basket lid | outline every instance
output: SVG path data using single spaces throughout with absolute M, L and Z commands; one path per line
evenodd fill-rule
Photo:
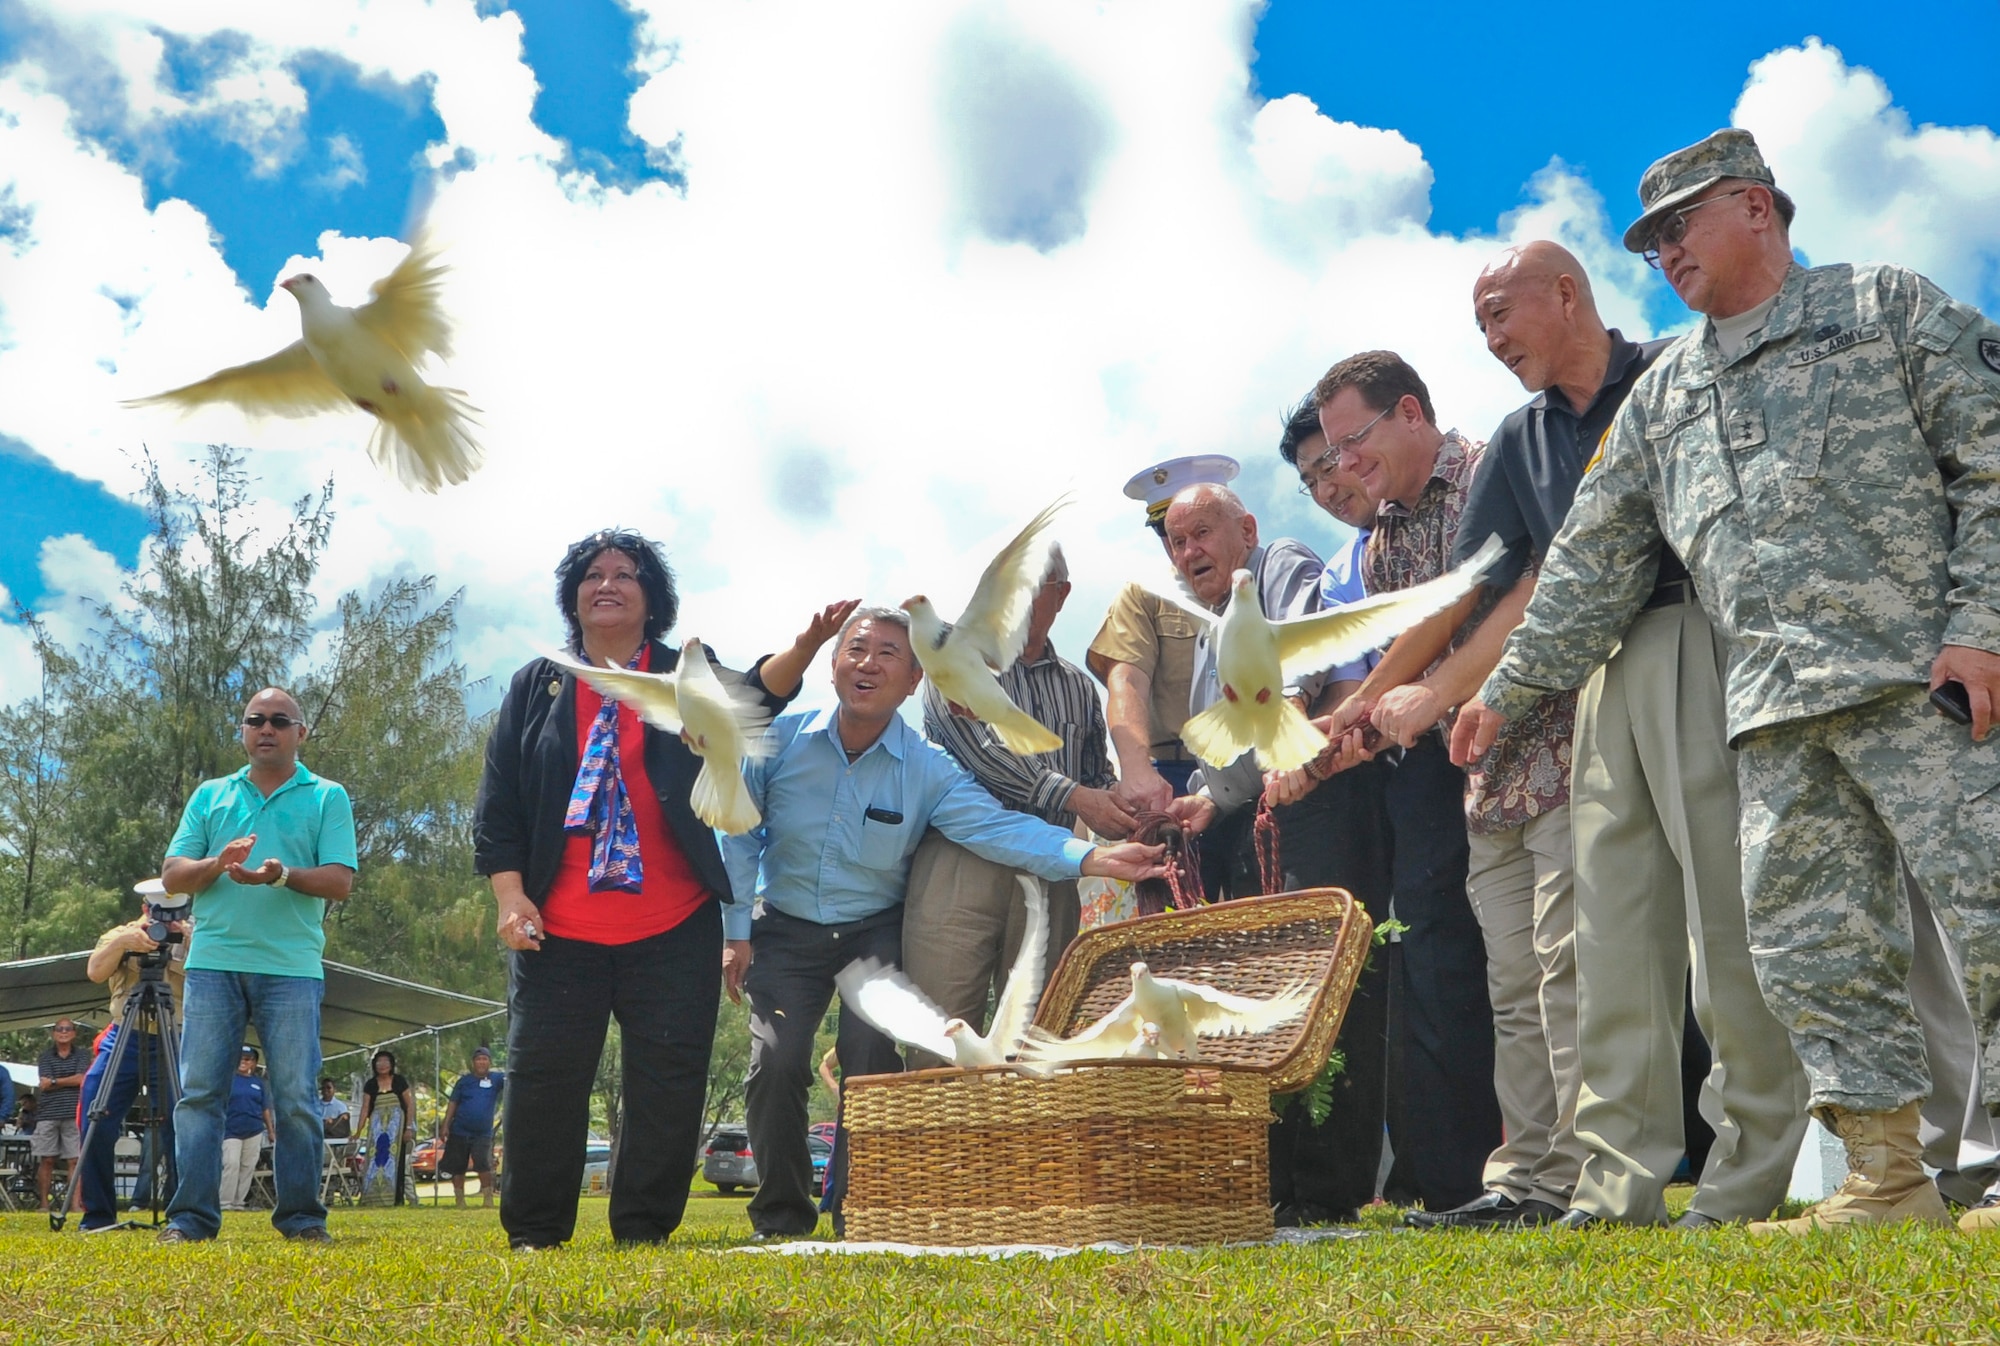
M 1304 1088 L 1323 1070 L 1372 940 L 1373 921 L 1345 889 L 1317 888 L 1218 903 L 1103 925 L 1082 933 L 1064 952 L 1041 997 L 1034 1023 L 1044 1031 L 1066 1038 L 1097 1021 L 1131 993 L 1130 964 L 1144 960 L 1156 975 L 1192 981 L 1238 995 L 1267 998 L 1305 981 L 1318 987 L 1307 1014 L 1260 1034 L 1201 1039 L 1202 1061 L 1255 1068 L 1266 1075 L 1274 1093 Z

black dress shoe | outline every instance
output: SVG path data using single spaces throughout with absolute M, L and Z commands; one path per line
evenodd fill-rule
M 1419 1227 L 1491 1230 L 1503 1230 L 1535 1227 L 1552 1224 L 1564 1215 L 1563 1209 L 1539 1200 L 1531 1199 L 1517 1203 L 1496 1193 L 1499 1200 L 1487 1204 L 1471 1203 L 1464 1207 L 1438 1215 L 1434 1224 Z
M 1672 1223 L 1669 1228 L 1682 1232 L 1698 1232 L 1722 1226 L 1731 1222 L 1690 1209 Z
M 323 1244 L 330 1244 L 334 1242 L 334 1238 L 324 1226 L 308 1226 L 294 1232 L 283 1235 L 287 1241 Z
M 1422 1229 L 1456 1227 L 1468 1219 L 1476 1217 L 1490 1218 L 1494 1215 L 1515 1210 L 1520 1203 L 1502 1192 L 1490 1191 L 1462 1205 L 1442 1212 L 1412 1210 L 1405 1213 L 1402 1222 L 1409 1227 Z
M 1300 1228 L 1354 1223 L 1358 1218 L 1358 1213 L 1352 1209 L 1338 1210 L 1313 1202 L 1283 1203 L 1275 1209 L 1273 1215 L 1274 1226 L 1278 1228 Z
M 1610 1222 L 1595 1214 L 1581 1209 L 1573 1208 L 1551 1223 L 1551 1227 L 1568 1230 L 1574 1230 L 1609 1227 Z

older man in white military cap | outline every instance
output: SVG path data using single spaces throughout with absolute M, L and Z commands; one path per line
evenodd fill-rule
M 1178 738 L 1179 727 L 1188 718 L 1198 626 L 1195 620 L 1137 584 L 1127 584 L 1116 596 L 1087 652 L 1088 669 L 1107 687 L 1107 721 L 1120 776 L 1116 791 L 1132 809 L 1163 810 L 1172 799 L 1184 792 L 1197 763 Z M 1176 495 L 1196 485 L 1225 485 L 1241 471 L 1237 460 L 1224 455 L 1206 454 L 1165 460 L 1136 474 L 1125 484 L 1124 493 L 1146 505 L 1146 523 L 1166 545 L 1164 516 Z
M 1742 859 L 1750 944 L 1762 993 L 1806 1066 L 1816 1113 L 1847 1145 L 1850 1174 L 1837 1193 L 1801 1218 L 1751 1227 L 1796 1232 L 1830 1224 L 1949 1223 L 1948 1212 L 1922 1165 L 1918 1105 L 1932 1090 L 1921 1027 L 1910 1000 L 1910 913 L 1900 885 L 1899 856 L 1951 921 L 1988 1022 L 1986 1102 L 2000 1102 L 2000 1067 L 1990 1017 L 2000 982 L 2000 884 L 1992 839 L 2000 834 L 2000 738 L 1989 735 L 2000 700 L 2000 327 L 1915 273 L 1888 265 L 1800 267 L 1788 239 L 1794 211 L 1748 132 L 1728 129 L 1655 162 L 1641 181 L 1642 214 L 1624 236 L 1705 320 L 1661 355 L 1622 407 L 1550 551 L 1535 594 L 1496 671 L 1459 717 L 1454 751 L 1481 751 L 1501 723 L 1552 690 L 1577 685 L 1610 653 L 1652 590 L 1662 540 L 1682 556 L 1726 646 L 1725 721 L 1738 755 Z M 1969 1212 L 1966 1228 L 2000 1227 L 2000 1204 Z M 1942 693 L 1971 731 L 1933 713 L 1932 692 Z

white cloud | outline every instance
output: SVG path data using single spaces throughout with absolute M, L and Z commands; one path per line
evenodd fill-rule
M 1444 421 L 1483 435 L 1523 394 L 1481 347 L 1467 307 L 1471 279 L 1501 243 L 1554 235 L 1591 264 L 1606 316 L 1637 336 L 1654 279 L 1616 245 L 1597 192 L 1554 162 L 1486 238 L 1439 236 L 1428 229 L 1430 166 L 1401 133 L 1332 121 L 1301 97 L 1261 103 L 1249 88 L 1255 5 L 888 0 L 864 10 L 796 0 L 642 4 L 633 131 L 685 169 L 687 186 L 605 190 L 530 121 L 535 88 L 513 13 L 481 17 L 468 0 L 258 6 L 137 1 L 64 7 L 66 41 L 134 72 L 155 26 L 201 41 L 238 27 L 266 71 L 308 50 L 334 53 L 370 78 L 433 79 L 445 134 L 429 158 L 463 165 L 440 187 L 432 218 L 449 240 L 459 352 L 448 373 L 482 408 L 490 465 L 470 483 L 434 498 L 405 495 L 365 461 L 363 414 L 251 425 L 222 409 L 183 424 L 114 403 L 275 349 L 297 336 L 294 303 L 265 277 L 232 277 L 202 216 L 181 201 L 146 208 L 135 176 L 79 137 L 44 48 L 0 76 L 0 181 L 35 218 L 21 255 L 0 262 L 0 426 L 69 470 L 129 490 L 127 452 L 143 440 L 176 464 L 213 438 L 252 446 L 262 492 L 288 502 L 334 473 L 340 513 L 318 597 L 406 572 L 468 590 L 459 651 L 476 674 L 503 674 L 559 632 L 549 573 L 567 541 L 613 521 L 662 539 L 682 576 L 683 625 L 738 661 L 788 641 L 811 607 L 841 595 L 962 601 L 995 539 L 1069 485 L 1079 499 L 1061 527 L 1077 587 L 1056 640 L 1079 655 L 1118 580 L 1160 556 L 1119 486 L 1134 470 L 1169 454 L 1224 450 L 1246 462 L 1241 484 L 1269 531 L 1330 536 L 1274 455 L 1279 415 L 1337 357 L 1372 346 L 1399 348 L 1426 375 Z M 349 304 L 401 254 L 396 243 L 324 234 L 309 264 Z M 251 80 L 235 94 L 277 118 L 289 94 Z M 1801 209 L 1831 216 L 1801 173 Z
M 1754 63 L 1732 120 L 1755 135 L 1779 183 L 1799 204 L 1793 240 L 1813 261 L 1888 261 L 1915 268 L 1968 302 L 2000 300 L 2000 139 L 1990 127 L 1914 126 L 1873 71 L 1847 65 L 1839 51 L 1811 38 L 1802 47 L 1781 49 Z

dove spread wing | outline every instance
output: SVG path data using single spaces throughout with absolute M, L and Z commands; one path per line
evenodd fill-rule
M 1026 916 L 1020 948 L 997 999 L 988 1037 L 993 1051 L 1004 1058 L 1017 1049 L 1032 1017 L 1042 983 L 1048 925 L 1046 888 L 1032 876 L 1022 875 L 1019 880 L 1026 900 Z
M 1056 514 L 1070 502 L 1066 494 L 1042 510 L 989 562 L 959 620 L 953 625 L 950 638 L 977 650 L 988 666 L 998 674 L 1015 663 L 1025 645 L 1031 606 L 1048 564 L 1049 548 L 1046 534 Z
M 1140 1040 L 1141 1018 L 1133 998 L 1129 995 L 1108 1013 L 1083 1031 L 1069 1038 L 1058 1038 L 1039 1030 L 1032 1030 L 1022 1045 L 1022 1056 L 1026 1059 L 1046 1061 L 1062 1061 L 1115 1058 L 1128 1052 L 1133 1042 Z
M 351 399 L 319 368 L 302 339 L 263 359 L 225 368 L 199 381 L 175 389 L 125 402 L 127 406 L 175 405 L 185 411 L 213 402 L 231 402 L 248 412 L 299 418 L 352 407 Z
M 564 654 L 551 652 L 547 657 L 554 663 L 588 683 L 602 695 L 629 705 L 647 722 L 666 732 L 678 734 L 683 728 L 675 682 L 671 676 L 620 669 L 602 668 L 583 663 Z
M 442 278 L 448 268 L 437 260 L 438 248 L 428 230 L 419 229 L 407 256 L 387 275 L 371 286 L 371 300 L 353 310 L 353 317 L 415 364 L 424 351 L 448 358 L 451 354 L 451 328 L 441 306 Z
M 1455 602 L 1474 588 L 1505 548 L 1496 536 L 1490 539 L 1467 564 L 1427 582 L 1401 591 L 1374 596 L 1332 610 L 1274 623 L 1277 634 L 1281 672 L 1288 682 L 1358 658 Z
M 1296 1018 L 1310 1008 L 1313 991 L 1308 983 L 1296 985 L 1266 1000 L 1237 995 L 1199 984 L 1177 980 L 1170 983 L 1179 994 L 1191 1028 L 1199 1036 L 1229 1036 L 1260 1033 Z
M 952 1061 L 956 1054 L 952 1040 L 943 1032 L 948 1019 L 906 976 L 874 959 L 852 962 L 835 977 L 843 1002 L 873 1027 L 901 1043 Z

